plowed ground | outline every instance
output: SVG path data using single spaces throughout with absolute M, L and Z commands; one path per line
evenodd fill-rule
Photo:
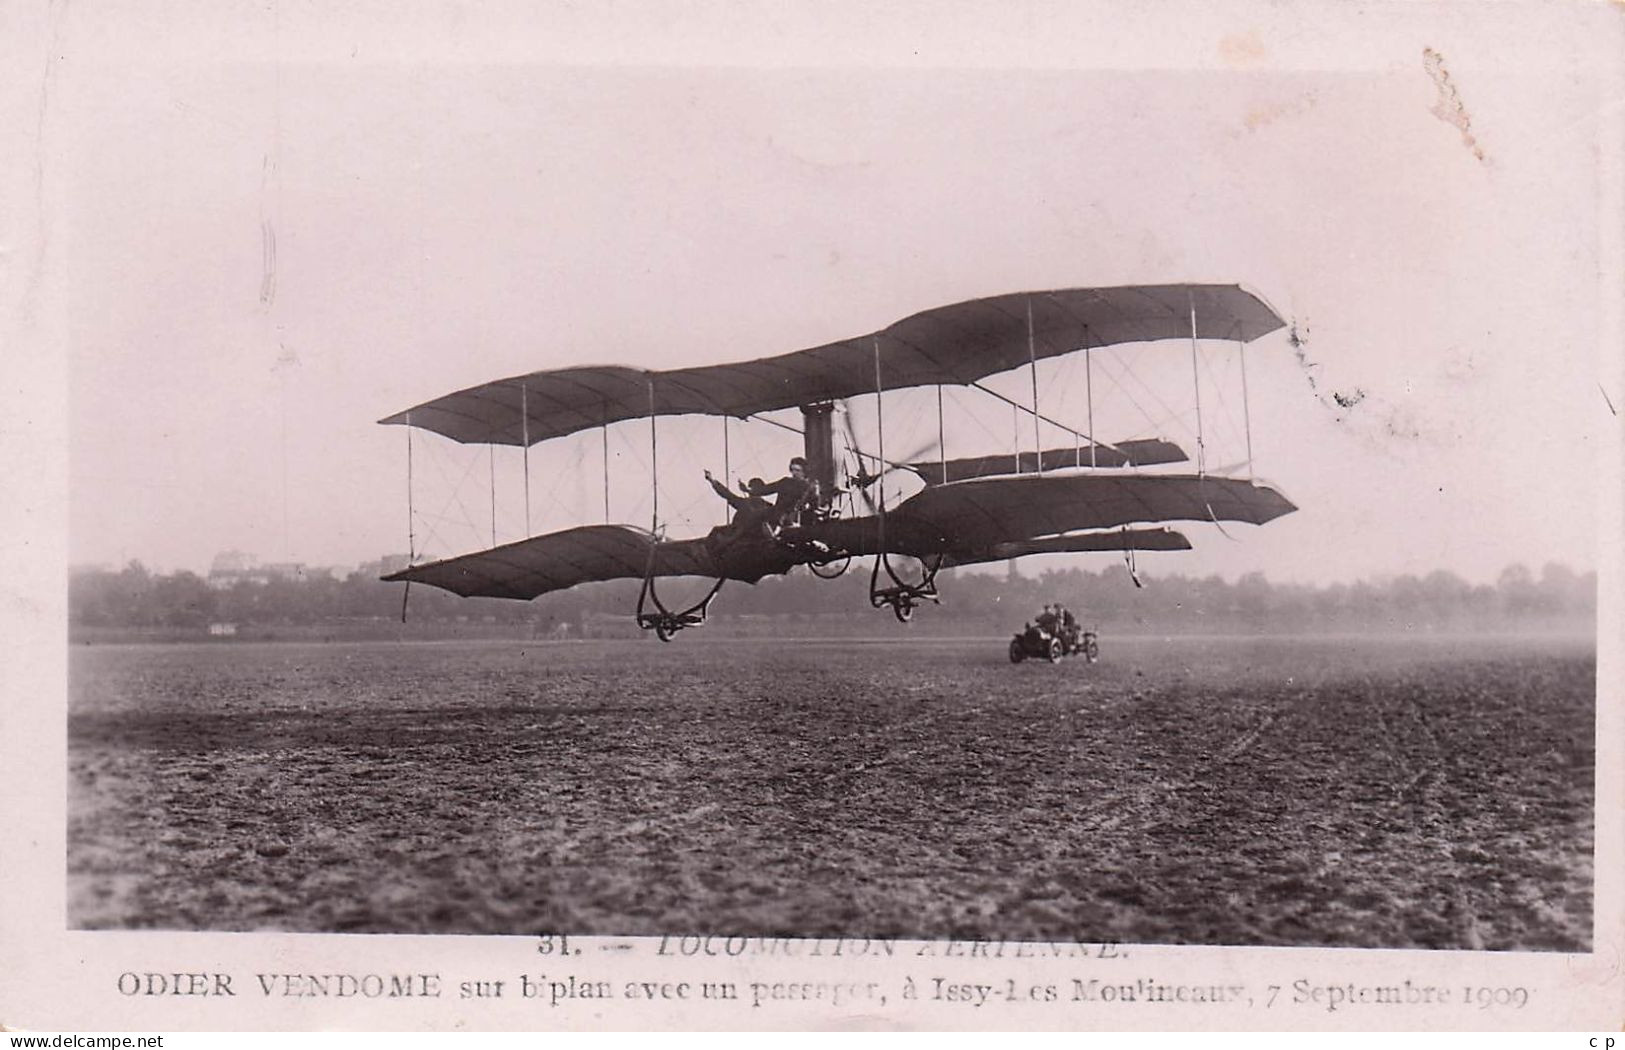
M 1595 655 L 1590 643 L 1105 639 L 1103 663 L 1008 664 L 1002 641 L 732 643 L 693 632 L 672 645 L 612 642 L 90 647 L 76 650 L 71 663 L 69 880 L 70 924 L 82 928 L 615 934 L 694 933 L 1123 940 L 1129 942 L 1582 950 L 1591 944 Z

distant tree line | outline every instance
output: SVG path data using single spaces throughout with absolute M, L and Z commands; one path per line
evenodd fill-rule
M 921 613 L 921 621 L 962 630 L 1003 630 L 1018 626 L 1049 602 L 1064 602 L 1085 622 L 1121 630 L 1188 631 L 1484 630 L 1541 623 L 1579 625 L 1595 619 L 1597 576 L 1550 562 L 1536 574 L 1520 564 L 1505 569 L 1494 585 L 1474 585 L 1447 571 L 1328 586 L 1271 583 L 1257 571 L 1230 583 L 1219 577 L 1145 576 L 1139 588 L 1122 565 L 1091 572 L 1074 568 L 1027 574 L 945 572 L 939 577 L 943 605 Z M 214 623 L 254 628 L 400 622 L 404 587 L 359 574 L 235 582 L 220 589 L 193 573 L 155 574 L 133 561 L 121 570 L 77 570 L 69 578 L 69 621 L 74 628 L 203 633 Z M 531 602 L 461 598 L 428 586 L 412 586 L 407 616 L 417 624 L 488 623 L 542 631 L 629 617 L 637 598 L 639 581 L 613 581 L 550 594 Z M 826 622 L 881 615 L 867 609 L 868 566 L 856 564 L 836 581 L 819 580 L 803 570 L 754 585 L 728 584 L 719 598 L 715 611 L 728 617 L 814 619 Z M 705 588 L 695 580 L 662 580 L 659 587 L 669 606 L 697 598 Z

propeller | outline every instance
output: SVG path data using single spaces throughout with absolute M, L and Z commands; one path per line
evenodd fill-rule
M 938 443 L 934 439 L 905 455 L 900 460 L 891 462 L 877 473 L 868 473 L 860 464 L 860 474 L 851 476 L 852 482 L 861 487 L 867 487 L 887 475 L 897 470 L 910 469 L 910 465 L 920 457 L 938 447 Z
M 844 427 L 848 440 L 848 448 L 857 460 L 857 473 L 848 472 L 848 480 L 852 488 L 858 492 L 871 513 L 878 513 L 878 505 L 869 492 L 870 487 L 891 472 L 901 469 L 907 469 L 907 465 L 924 454 L 940 447 L 935 438 L 900 458 L 881 461 L 879 457 L 862 451 L 852 423 L 852 414 L 848 403 L 844 400 L 840 402 Z M 874 459 L 882 468 L 871 474 L 866 465 L 867 459 Z

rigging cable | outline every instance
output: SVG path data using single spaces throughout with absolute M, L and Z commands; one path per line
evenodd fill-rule
M 746 420 L 753 420 L 769 424 L 783 430 L 803 436 L 805 432 L 800 428 L 782 422 L 763 415 L 753 413 L 743 417 Z
M 650 414 L 650 445 L 651 451 L 650 466 L 652 497 L 652 518 L 651 533 L 658 534 L 659 530 L 658 477 L 658 455 L 655 384 L 653 373 L 649 373 L 648 383 Z
M 581 441 L 570 441 L 567 447 L 573 448 L 574 452 L 568 468 L 553 470 L 551 483 L 544 488 L 543 497 L 544 506 L 557 506 L 564 502 L 559 491 L 568 479 L 580 484 L 586 451 L 586 443 Z M 578 488 L 571 506 L 585 510 Z
M 529 457 L 528 412 L 528 399 L 527 384 L 521 383 L 522 455 L 523 459 L 525 514 L 525 534 L 527 538 L 532 535 L 531 522 L 531 503 Z
M 1176 411 L 1170 407 L 1164 399 L 1119 356 L 1116 350 L 1110 347 L 1101 347 L 1119 369 L 1120 375 L 1132 378 L 1155 401 L 1165 414 L 1164 418 L 1166 422 L 1180 422 L 1186 413 Z M 1155 432 L 1163 423 L 1153 420 L 1149 412 L 1132 393 L 1119 377 L 1107 371 L 1106 376 L 1146 421 L 1149 428 L 1146 432 L 1148 436 L 1157 436 Z
M 411 416 L 409 411 L 406 416 L 408 509 L 409 543 L 408 566 L 416 562 L 415 550 L 415 524 L 413 510 L 413 468 Z M 408 580 L 403 591 L 401 618 L 402 623 L 406 623 L 411 581 Z
M 1204 495 L 1203 500 L 1204 506 L 1208 513 L 1210 521 L 1218 530 L 1220 534 L 1233 542 L 1242 542 L 1227 531 L 1217 517 L 1211 506 L 1211 504 Z
M 1016 429 L 1019 445 L 1019 412 L 1034 412 L 1031 408 L 1016 401 L 983 384 L 979 381 L 972 381 L 968 385 L 982 391 L 1011 406 L 1016 412 Z M 1094 437 L 1090 434 L 1085 434 L 1070 426 L 1046 415 L 1035 413 L 1036 418 L 1068 432 L 1094 442 Z M 1121 449 L 1111 443 L 1101 441 L 1099 446 L 1122 453 Z
M 411 413 L 407 412 L 405 420 L 406 426 L 407 462 L 408 527 L 409 543 L 409 564 L 415 563 L 416 558 L 415 537 L 415 519 L 413 505 L 413 451 Z
M 722 415 L 722 431 L 724 464 L 723 479 L 725 486 L 732 487 L 731 461 L 729 439 L 728 416 Z M 724 525 L 729 521 L 728 510 L 725 503 L 723 511 Z
M 938 452 L 941 463 L 941 480 L 945 485 L 948 481 L 948 461 L 945 443 L 945 437 L 942 384 L 938 383 L 936 387 L 936 394 L 938 421 Z
M 1232 436 L 1244 428 L 1236 425 L 1233 412 L 1225 395 L 1225 387 L 1224 378 L 1215 366 L 1211 353 L 1205 349 L 1200 352 L 1201 366 L 1210 380 L 1210 385 L 1219 407 L 1223 413 L 1223 419 L 1227 426 L 1227 433 Z
M 469 536 L 478 537 L 480 527 L 474 523 L 471 513 L 461 497 L 461 493 L 471 475 L 477 456 L 477 452 L 463 461 L 462 472 L 455 482 L 451 481 L 440 459 L 431 460 L 441 484 L 448 487 L 448 494 L 438 513 L 424 513 L 428 527 L 425 549 L 431 547 L 431 541 L 437 538 L 446 543 L 433 523 L 448 523 L 459 524 Z M 449 512 L 454 503 L 460 518 L 452 517 Z
M 1088 331 L 1086 327 L 1085 332 L 1086 343 L 1084 350 L 1087 407 L 1087 425 L 1092 436 L 1094 432 L 1093 404 L 1092 389 L 1092 349 L 1087 345 Z M 1097 445 L 1091 436 L 1091 468 L 1097 467 Z
M 1202 420 L 1200 376 L 1198 368 L 1198 344 L 1194 295 L 1192 294 L 1187 297 L 1190 304 L 1190 323 L 1192 358 L 1193 378 L 1197 427 L 1197 464 L 1198 476 L 1205 474 L 1205 449 Z
M 1249 482 L 1254 479 L 1253 455 L 1250 428 L 1250 410 L 1245 362 L 1245 342 L 1239 339 L 1237 343 L 1242 385 L 1244 416 L 1244 422 Z
M 1026 304 L 1027 334 L 1029 353 L 1030 374 L 1033 402 L 1032 411 L 1035 440 L 1035 456 L 1037 473 L 1043 474 L 1041 423 L 1042 418 L 1039 412 L 1039 392 L 1036 368 L 1036 350 L 1031 299 L 1029 297 Z
M 1012 401 L 1012 441 L 1013 457 L 1015 465 L 1015 474 L 1021 474 L 1019 409 Z
M 1128 529 L 1124 525 L 1122 532 L 1126 565 L 1132 582 L 1136 588 L 1143 588 L 1143 584 L 1138 575 L 1135 555 L 1129 536 Z
M 878 336 L 873 339 L 875 368 L 877 407 L 877 460 L 881 466 L 887 465 L 884 455 L 884 432 L 883 389 L 879 341 Z M 878 501 L 882 546 L 884 547 L 885 471 L 881 470 L 878 480 Z

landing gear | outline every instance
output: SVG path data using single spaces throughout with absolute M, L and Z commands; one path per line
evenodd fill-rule
M 800 526 L 782 529 L 774 538 L 779 545 L 805 564 L 814 575 L 827 580 L 836 578 L 844 574 L 851 562 L 851 554 L 833 549 L 821 541 L 804 539 Z
M 929 562 L 922 562 L 923 572 L 920 582 L 914 583 L 903 580 L 892 566 L 887 555 L 883 552 L 878 554 L 871 574 L 870 589 L 870 601 L 874 608 L 890 607 L 899 622 L 907 623 L 911 620 L 914 609 L 923 599 L 934 603 L 939 600 L 934 579 L 943 562 L 943 556 L 939 555 Z M 888 587 L 879 587 L 879 573 L 883 566 L 893 585 Z
M 851 563 L 851 555 L 842 555 L 823 562 L 814 561 L 808 563 L 809 570 L 815 575 L 822 579 L 831 580 L 843 575 Z
M 831 580 L 842 576 L 851 564 L 851 553 L 832 548 L 821 541 L 803 539 L 802 526 L 833 521 L 843 518 L 843 510 L 833 493 L 822 501 L 803 508 L 794 524 L 780 530 L 774 539 L 804 562 L 812 573 L 822 579 Z M 812 458 L 814 446 L 809 438 L 809 458 Z M 831 466 L 829 486 L 833 487 L 833 466 Z M 826 458 L 832 454 L 826 449 L 824 453 Z M 846 493 L 846 498 L 850 503 L 850 493 Z
M 652 575 L 646 573 L 637 606 L 636 621 L 639 627 L 645 630 L 653 630 L 659 641 L 668 642 L 680 631 L 686 628 L 701 626 L 706 622 L 709 604 L 720 590 L 725 580 L 719 578 L 701 600 L 685 609 L 673 612 L 662 603 L 655 589 Z M 654 612 L 647 608 L 652 603 Z

